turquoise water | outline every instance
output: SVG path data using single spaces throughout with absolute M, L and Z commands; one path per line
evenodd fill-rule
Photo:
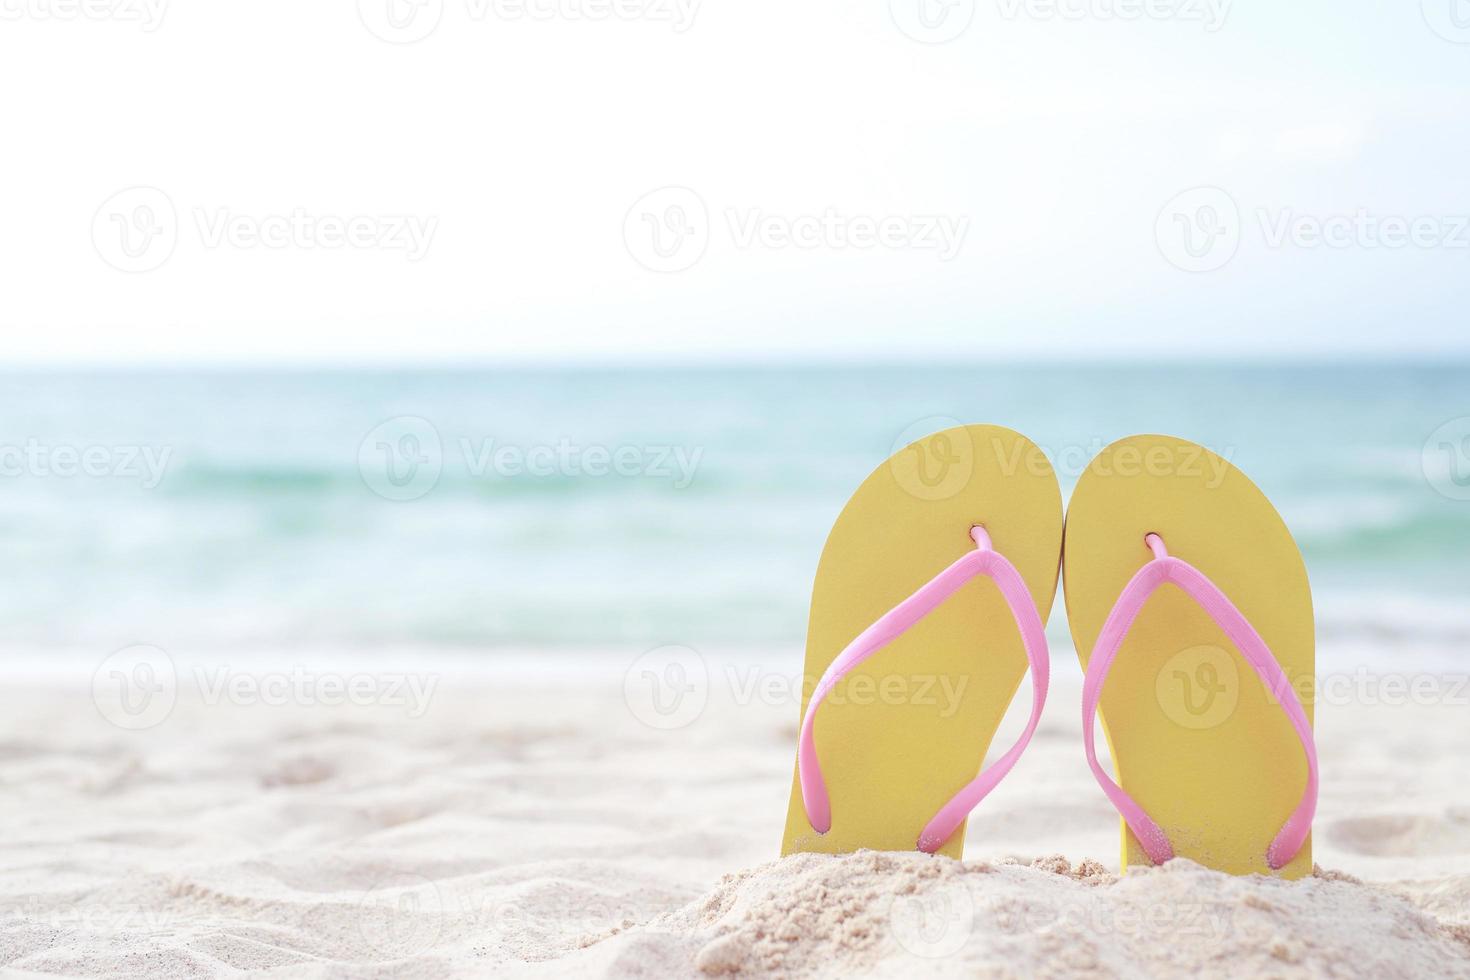
M 797 644 L 802 640 L 810 579 L 827 529 L 851 489 L 892 450 L 896 439 L 955 420 L 996 422 L 1021 430 L 1054 456 L 1067 491 L 1093 450 L 1126 433 L 1164 430 L 1225 452 L 1274 499 L 1302 545 L 1315 586 L 1324 638 L 1366 637 L 1386 650 L 1423 641 L 1454 649 L 1469 641 L 1470 501 L 1456 499 L 1470 461 L 1425 443 L 1444 422 L 1470 415 L 1470 365 L 1407 367 L 1006 367 L 282 373 L 18 374 L 0 378 L 0 524 L 7 559 L 0 566 L 0 643 L 9 648 L 104 651 L 140 641 L 175 649 L 410 648 L 498 649 Z M 67 474 L 68 449 L 92 459 L 94 475 Z

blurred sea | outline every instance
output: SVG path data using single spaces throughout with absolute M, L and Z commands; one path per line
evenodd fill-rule
M 1324 651 L 1347 643 L 1378 658 L 1451 659 L 1470 646 L 1470 499 L 1470 444 L 1430 436 L 1470 412 L 1470 364 L 1409 366 L 1249 367 L 1208 366 L 790 368 L 368 372 L 19 373 L 0 376 L 0 642 L 6 650 L 96 656 L 135 642 L 196 651 L 344 650 L 581 651 L 678 643 L 697 648 L 799 646 L 812 576 L 826 531 L 849 493 L 905 433 L 912 438 L 955 419 L 1011 425 L 1051 454 L 1067 493 L 1092 452 L 1119 436 L 1150 430 L 1186 436 L 1229 456 L 1274 499 L 1303 548 L 1315 590 Z M 1050 632 L 1066 636 L 1060 599 Z

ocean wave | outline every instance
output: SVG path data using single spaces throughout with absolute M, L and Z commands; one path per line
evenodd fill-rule
M 687 483 L 679 473 L 584 476 L 578 473 L 546 473 L 510 475 L 470 473 L 460 468 L 443 468 L 428 495 L 458 495 L 498 499 L 523 497 L 614 496 L 633 494 L 674 494 L 691 497 L 801 495 L 826 488 L 828 480 L 814 479 L 801 486 L 790 482 L 778 488 L 758 475 L 729 467 L 699 469 Z M 208 499 L 272 494 L 300 496 L 335 496 L 349 502 L 375 503 L 377 499 L 361 472 L 354 467 L 332 467 L 310 464 L 251 464 L 235 466 L 186 462 L 173 468 L 159 487 L 168 496 Z
M 1324 500 L 1282 508 L 1295 539 L 1310 561 L 1359 563 L 1375 559 L 1414 560 L 1456 559 L 1464 554 L 1463 542 L 1470 539 L 1470 509 L 1439 498 L 1427 499 L 1419 495 L 1412 497 L 1371 496 L 1338 501 Z

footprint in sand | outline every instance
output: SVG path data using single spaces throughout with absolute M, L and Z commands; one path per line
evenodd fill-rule
M 261 785 L 265 787 L 311 785 L 324 782 L 336 774 L 335 767 L 326 761 L 312 756 L 299 756 L 282 761 L 260 775 Z
M 1382 857 L 1407 857 L 1470 853 L 1470 813 L 1456 808 L 1442 815 L 1390 814 L 1344 819 L 1333 822 L 1327 829 L 1328 839 L 1336 845 L 1358 854 Z

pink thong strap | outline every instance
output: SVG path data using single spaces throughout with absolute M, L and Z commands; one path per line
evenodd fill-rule
M 1084 683 L 1083 704 L 1084 739 L 1088 762 L 1098 782 L 1155 865 L 1173 858 L 1174 850 L 1166 834 L 1146 812 L 1104 772 L 1097 759 L 1094 742 L 1094 721 L 1105 679 L 1125 637 L 1150 596 L 1165 583 L 1172 583 L 1194 599 L 1227 635 L 1285 711 L 1302 744 L 1308 764 L 1307 786 L 1299 803 L 1266 850 L 1267 863 L 1274 871 L 1284 866 L 1298 853 L 1310 830 L 1316 807 L 1318 788 L 1318 764 L 1312 731 L 1296 691 L 1262 638 L 1222 591 L 1199 570 L 1179 558 L 1169 556 L 1160 536 L 1150 533 L 1145 540 L 1155 556 L 1136 573 L 1122 592 L 1102 628 L 1089 659 Z
M 978 524 L 970 532 L 977 548 L 955 562 L 864 630 L 832 661 L 816 685 L 803 718 L 798 748 L 798 771 L 804 807 L 810 824 L 821 835 L 831 828 L 830 802 L 815 748 L 814 723 L 817 710 L 832 688 L 849 672 L 929 614 L 972 578 L 983 575 L 991 577 L 1009 606 L 1020 632 L 1032 675 L 1033 703 L 1030 718 L 1020 738 L 1009 750 L 953 796 L 924 827 L 917 840 L 918 850 L 932 853 L 944 844 L 969 814 L 1012 768 L 1036 730 L 1046 696 L 1049 676 L 1049 656 L 1042 621 L 1023 579 L 1013 565 L 992 547 L 988 533 Z

